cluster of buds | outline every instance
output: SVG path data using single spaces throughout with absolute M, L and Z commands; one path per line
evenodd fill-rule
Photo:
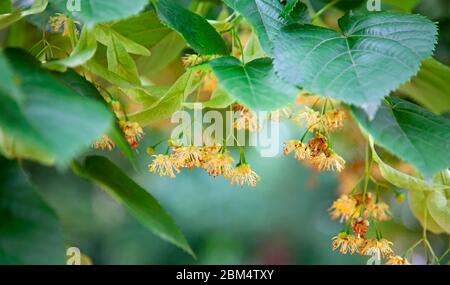
M 202 64 L 217 57 L 218 56 L 212 55 L 208 55 L 202 56 L 195 54 L 189 54 L 181 58 L 182 59 L 183 65 L 187 68 Z

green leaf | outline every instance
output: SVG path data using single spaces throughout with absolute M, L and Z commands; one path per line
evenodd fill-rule
M 400 1 L 396 0 L 383 0 L 382 4 L 387 5 L 393 7 L 405 12 L 411 12 L 416 5 L 418 4 L 419 0 L 404 0 Z
M 422 16 L 387 12 L 379 12 L 366 15 L 353 16 L 349 14 L 339 20 L 340 32 L 325 28 L 308 25 L 292 25 L 282 29 L 278 34 L 274 43 L 275 68 L 280 76 L 294 85 L 303 87 L 308 91 L 323 96 L 335 99 L 364 108 L 369 115 L 373 117 L 382 99 L 418 72 L 421 61 L 427 57 L 431 56 L 436 42 L 437 29 L 434 23 Z
M 437 175 L 436 180 L 440 184 L 445 186 L 443 187 L 436 188 L 437 190 L 429 195 L 427 201 L 427 206 L 432 217 L 436 222 L 440 226 L 448 233 L 450 234 L 450 170 L 446 169 Z
M 450 200 L 446 194 L 446 191 L 442 190 L 438 190 L 433 192 L 429 194 L 427 201 L 427 206 L 433 220 L 450 235 Z M 448 191 L 447 189 L 447 193 L 450 193 Z
M 135 102 L 144 106 L 153 106 L 159 102 L 159 101 L 166 93 L 171 87 L 165 86 L 144 86 L 140 88 L 128 89 L 122 89 L 122 93 L 123 92 L 131 99 Z
M 401 86 L 399 90 L 427 108 L 436 113 L 441 114 L 446 112 L 450 112 L 450 68 L 434 59 L 428 59 L 422 62 L 422 66 L 418 74 L 409 82 Z
M 295 98 L 298 93 L 297 89 L 279 79 L 276 75 L 271 60 L 267 58 L 257 59 L 244 65 L 238 59 L 231 57 L 223 57 L 211 61 L 210 64 L 222 88 L 227 91 L 229 95 L 241 103 L 254 110 L 262 110 L 266 111 L 273 110 L 283 107 L 294 101 Z
M 131 83 L 136 85 L 140 85 L 140 81 L 139 76 L 136 65 L 132 57 L 128 53 L 125 47 L 119 37 L 112 33 L 109 39 L 107 51 L 108 69 L 114 73 L 120 76 L 125 79 Z
M 162 24 L 154 11 L 147 11 L 135 16 L 131 17 L 113 24 L 110 28 L 113 30 L 127 38 L 139 44 L 148 48 L 151 48 L 157 44 L 171 33 L 174 31 Z
M 109 107 L 103 98 L 94 85 L 79 75 L 74 71 L 69 69 L 66 73 L 52 73 L 53 77 L 70 89 L 83 96 L 95 100 L 108 107 L 109 111 Z M 117 124 L 112 126 L 108 132 L 109 135 L 123 154 L 124 156 L 128 158 L 130 162 L 135 163 L 135 157 L 133 152 L 130 146 L 124 137 L 119 127 Z M 112 111 L 110 111 L 110 116 L 113 117 Z
M 88 61 L 93 58 L 97 50 L 97 42 L 95 37 L 93 31 L 86 27 L 82 31 L 78 42 L 75 48 L 72 52 L 69 57 L 47 63 L 45 66 L 50 69 L 59 71 L 64 72 L 68 68 L 74 68 L 84 64 Z
M 15 84 L 21 92 L 24 99 L 21 105 L 15 104 L 10 100 L 6 100 L 8 105 L 1 105 L 1 114 L 6 113 L 6 120 L 0 120 L 0 126 L 3 130 L 2 141 L 3 150 L 10 157 L 18 157 L 36 160 L 45 164 L 57 164 L 63 166 L 111 128 L 113 118 L 109 111 L 103 104 L 83 95 L 83 93 L 67 84 L 62 78 L 55 77 L 44 69 L 40 65 L 32 56 L 19 49 L 8 49 L 4 51 L 5 57 L 11 64 L 14 74 L 17 79 Z M 5 101 L 6 97 L 0 95 L 0 99 Z
M 383 147 L 401 159 L 410 163 L 426 177 L 431 177 L 438 172 L 450 166 L 450 120 L 444 117 L 436 115 L 416 105 L 395 97 L 389 97 L 386 102 L 378 111 L 373 121 L 369 120 L 362 110 L 353 109 L 353 115 L 363 129 L 373 137 L 375 143 Z
M 18 21 L 24 17 L 31 15 L 36 14 L 42 13 L 46 8 L 48 4 L 48 0 L 34 0 L 32 6 L 28 9 L 21 11 L 16 11 L 11 13 L 3 14 L 0 15 L 0 29 L 2 29 Z
M 172 31 L 164 37 L 161 41 L 154 45 L 151 49 L 152 56 L 148 57 L 141 57 L 137 62 L 138 70 L 140 70 L 143 75 L 150 76 L 156 74 L 178 58 L 186 45 L 185 40 L 177 33 Z
M 173 220 L 160 205 L 154 197 L 143 188 L 130 179 L 125 173 L 105 157 L 95 156 L 91 156 L 86 158 L 85 162 L 83 166 L 77 165 L 73 166 L 76 173 L 95 182 L 100 187 L 128 209 L 139 221 L 156 235 L 162 239 L 169 242 L 182 249 L 195 258 L 195 256 L 191 248 Z
M 265 52 L 270 55 L 273 53 L 273 42 L 277 33 L 282 27 L 298 22 L 302 24 L 306 23 L 307 11 L 306 5 L 302 3 L 292 3 L 285 6 L 284 8 L 279 1 L 267 0 L 224 0 L 225 3 L 233 9 L 240 13 L 254 28 L 259 38 L 261 44 Z M 301 16 L 292 17 L 293 12 L 296 7 L 300 7 L 302 11 Z
M 127 53 L 136 54 L 134 55 L 150 56 L 151 54 L 147 48 L 136 42 L 128 38 L 117 32 L 109 26 L 103 25 L 97 25 L 94 30 L 97 40 L 106 46 L 111 46 L 111 37 L 115 37 L 116 40 L 120 42 L 125 49 Z
M 5 0 L 0 3 L 0 14 L 10 13 L 12 10 L 12 5 L 11 0 Z
M 16 161 L 9 161 L 0 156 L 0 215 L 1 219 L 0 226 L 0 264 L 20 264 L 24 265 L 47 264 L 64 264 L 65 252 L 63 231 L 55 213 L 36 192 L 29 182 L 27 177 Z
M 154 104 L 145 108 L 142 110 L 128 116 L 131 121 L 138 122 L 142 126 L 146 126 L 154 122 L 161 120 L 170 118 L 174 112 L 180 110 L 184 101 L 199 85 L 203 77 L 202 75 L 198 75 L 193 71 L 189 70 L 181 76 L 167 92 L 164 96 L 163 96 Z
M 220 109 L 224 109 L 228 107 L 236 101 L 233 98 L 229 96 L 227 92 L 221 88 L 217 88 L 213 93 L 210 99 L 210 100 L 203 102 L 200 103 L 196 102 L 195 103 L 191 102 L 183 103 L 183 106 L 190 109 L 194 109 L 198 106 L 202 108 Z
M 210 100 L 201 104 L 206 108 L 222 109 L 226 108 L 235 102 L 235 101 L 226 91 L 221 88 L 217 88 L 213 93 Z
M 256 34 L 252 33 L 244 49 L 244 57 L 246 61 L 251 61 L 260 58 L 266 57 L 258 38 Z
M 98 23 L 101 23 L 124 19 L 137 14 L 143 10 L 148 3 L 148 0 L 116 0 L 112 1 L 98 0 L 80 0 L 81 7 L 79 12 L 74 12 L 73 14 L 90 27 Z M 67 0 L 50 0 L 50 3 L 62 11 L 67 11 Z
M 84 67 L 89 71 L 111 83 L 121 88 L 135 88 L 137 87 L 134 83 L 130 82 L 126 79 L 115 73 L 109 70 L 101 64 L 99 63 L 94 59 L 92 59 L 86 63 Z
M 373 159 L 378 164 L 382 177 L 394 186 L 408 190 L 415 191 L 425 191 L 432 192 L 437 187 L 440 185 L 435 185 L 428 183 L 422 179 L 408 175 L 395 169 L 384 162 L 382 160 L 378 155 L 374 147 L 373 139 L 370 137 Z
M 176 3 L 176 1 L 168 0 L 158 0 L 156 4 L 157 13 L 161 20 L 167 25 L 181 34 L 192 48 L 199 53 L 203 55 L 222 55 L 228 53 L 228 49 L 223 39 L 209 23 L 202 17 L 188 10 Z
M 427 201 L 429 196 L 428 192 L 411 191 L 408 196 L 409 204 L 411 210 L 414 215 L 421 224 L 423 226 L 425 226 L 425 212 L 427 216 L 426 225 L 426 229 L 430 231 L 435 234 L 440 234 L 446 232 L 433 218 L 427 206 Z

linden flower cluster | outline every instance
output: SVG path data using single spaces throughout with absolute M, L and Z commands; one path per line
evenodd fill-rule
M 111 100 L 110 104 L 111 108 L 115 115 L 119 120 L 118 125 L 125 137 L 130 146 L 134 149 L 139 146 L 139 141 L 143 139 L 144 135 L 144 132 L 142 128 L 137 122 L 133 122 L 129 121 L 119 101 L 115 100 Z M 93 145 L 94 148 L 104 150 L 111 151 L 115 146 L 114 141 L 107 135 L 103 135 L 100 139 L 96 141 Z
M 322 112 L 319 112 L 309 107 L 305 107 L 303 111 L 298 114 L 293 120 L 301 126 L 307 129 L 303 136 L 300 140 L 291 140 L 285 143 L 284 149 L 284 153 L 286 156 L 293 152 L 295 158 L 300 161 L 305 161 L 314 168 L 319 171 L 334 171 L 341 172 L 344 168 L 345 164 L 345 160 L 334 151 L 331 145 L 331 139 L 329 133 L 335 130 L 342 128 L 344 123 L 345 115 L 344 111 L 335 109 L 326 111 L 327 99 L 324 104 Z M 309 132 L 314 133 L 314 137 L 310 139 L 307 143 L 303 142 Z
M 386 264 L 395 265 L 405 265 L 409 264 L 406 258 L 395 255 L 392 249 L 393 243 L 381 237 L 381 235 L 377 230 L 377 238 L 371 239 L 366 237 L 370 224 L 369 220 L 375 223 L 389 220 L 391 216 L 388 205 L 383 202 L 375 201 L 371 192 L 365 194 L 359 193 L 352 195 L 342 195 L 334 202 L 329 210 L 332 219 L 335 220 L 339 219 L 342 222 L 346 222 L 346 230 L 340 233 L 332 239 L 332 250 L 338 250 L 342 254 L 352 254 L 356 253 L 363 255 L 370 256 L 379 262 L 383 257 L 386 261 Z
M 65 37 L 71 36 L 70 35 L 70 20 L 67 16 L 63 14 L 58 13 L 54 16 L 50 17 L 49 22 L 50 27 L 52 28 L 55 33 L 59 32 L 63 27 L 63 33 L 61 34 Z M 79 32 L 74 24 L 74 31 L 77 36 Z
M 172 146 L 170 154 L 162 154 L 152 155 L 153 160 L 149 167 L 149 171 L 163 176 L 168 176 L 172 178 L 176 178 L 176 174 L 180 173 L 182 168 L 186 168 L 191 170 L 195 167 L 202 168 L 211 176 L 216 177 L 221 176 L 231 180 L 231 185 L 237 185 L 242 187 L 246 184 L 255 188 L 257 183 L 261 178 L 252 169 L 250 165 L 245 162 L 245 158 L 240 161 L 234 168 L 233 166 L 234 160 L 225 147 L 218 145 L 212 146 L 197 147 L 193 146 Z
M 251 132 L 255 132 L 259 130 L 260 128 L 256 114 L 249 109 L 241 105 L 237 104 L 232 107 L 232 108 L 235 113 L 235 118 L 233 124 L 233 128 L 239 130 L 245 130 Z
M 331 149 L 328 143 L 328 139 L 323 135 L 317 132 L 314 137 L 307 143 L 303 143 L 302 140 L 291 140 L 285 143 L 284 149 L 283 151 L 286 156 L 293 152 L 295 158 L 300 161 L 306 161 L 314 168 L 319 171 L 337 171 L 339 172 L 343 170 L 345 165 L 345 160 Z

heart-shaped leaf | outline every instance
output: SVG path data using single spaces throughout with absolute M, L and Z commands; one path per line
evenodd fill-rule
M 353 109 L 354 117 L 363 129 L 373 137 L 375 143 L 383 147 L 401 159 L 410 163 L 418 169 L 421 173 L 430 178 L 438 172 L 450 166 L 450 119 L 436 115 L 416 105 L 395 97 L 390 97 L 386 99 L 386 104 L 381 106 L 372 122 L 361 109 Z
M 285 8 L 279 1 L 267 0 L 224 0 L 225 3 L 245 17 L 248 22 L 253 26 L 257 33 L 261 44 L 265 52 L 271 56 L 272 52 L 273 42 L 277 32 L 283 27 L 297 22 L 304 23 L 308 22 L 308 14 L 306 5 L 300 2 L 296 3 L 292 0 Z
M 347 15 L 339 20 L 340 32 L 325 28 L 308 25 L 292 25 L 282 29 L 278 34 L 274 43 L 275 68 L 280 76 L 289 82 L 305 89 L 318 95 L 325 96 L 364 108 L 372 118 L 382 99 L 418 72 L 421 61 L 431 55 L 436 42 L 437 27 L 434 23 L 422 16 L 387 12 L 379 12 L 366 15 L 356 16 Z
M 253 110 L 269 111 L 278 109 L 287 105 L 293 101 L 298 93 L 297 89 L 277 77 L 274 71 L 271 59 L 265 58 L 257 59 L 243 65 L 238 59 L 231 57 L 223 57 L 211 61 L 210 64 L 222 88 L 232 97 L 241 103 Z

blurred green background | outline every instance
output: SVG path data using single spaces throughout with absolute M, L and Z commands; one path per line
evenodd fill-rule
M 202 170 L 185 171 L 174 180 L 148 173 L 146 169 L 152 158 L 145 154 L 145 147 L 165 136 L 147 129 L 146 141 L 141 144 L 137 173 L 120 154 L 112 155 L 112 159 L 159 200 L 164 208 L 171 214 L 186 236 L 198 258 L 194 260 L 176 248 L 160 240 L 150 233 L 109 196 L 92 185 L 73 175 L 29 163 L 25 164 L 32 181 L 44 197 L 56 211 L 63 225 L 67 246 L 77 246 L 97 264 L 365 264 L 367 258 L 358 256 L 344 256 L 331 250 L 331 238 L 342 229 L 342 225 L 330 219 L 327 210 L 338 195 L 338 182 L 335 174 L 317 173 L 301 165 L 294 159 L 280 156 L 272 158 L 261 158 L 255 149 L 249 151 L 248 161 L 262 178 L 256 189 L 233 187 L 224 178 L 211 178 Z M 382 224 L 381 230 L 386 238 L 393 241 L 395 250 L 401 254 L 421 237 L 421 227 L 412 215 L 406 202 L 401 205 L 396 202 L 392 193 L 386 193 L 385 200 L 390 204 L 395 217 L 393 221 Z M 430 237 L 438 255 L 447 249 L 448 236 Z M 299 131 L 285 123 L 282 128 L 282 137 L 286 138 Z M 338 149 L 343 152 L 357 149 L 357 144 L 350 145 L 338 141 Z M 419 248 L 415 257 L 415 263 L 425 263 Z

